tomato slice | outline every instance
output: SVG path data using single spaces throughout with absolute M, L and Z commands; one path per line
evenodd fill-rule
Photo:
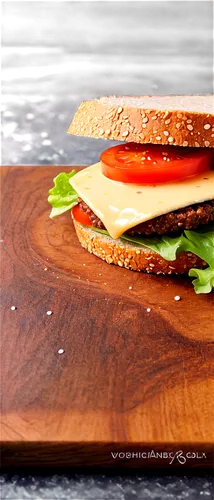
M 92 224 L 92 223 L 87 213 L 82 210 L 79 204 L 75 206 L 74 206 L 72 210 L 72 212 L 74 219 L 78 222 L 79 222 L 84 225 L 91 226 Z
M 126 183 L 149 184 L 161 183 L 180 180 L 188 177 L 197 175 L 210 169 L 212 162 L 212 153 L 211 149 L 203 148 L 186 148 L 182 147 L 144 144 L 128 143 L 130 144 L 115 146 L 103 152 L 101 156 L 102 173 L 107 177 L 113 180 Z

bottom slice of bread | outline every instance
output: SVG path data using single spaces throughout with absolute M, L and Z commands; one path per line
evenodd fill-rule
M 114 264 L 131 270 L 159 274 L 182 274 L 187 273 L 193 267 L 202 268 L 208 265 L 198 257 L 190 252 L 181 252 L 175 261 L 169 261 L 162 258 L 159 254 L 148 248 L 132 244 L 120 239 L 115 240 L 108 236 L 94 231 L 94 230 L 83 225 L 73 219 L 74 224 L 78 238 L 82 246 L 91 253 L 105 261 L 109 264 Z

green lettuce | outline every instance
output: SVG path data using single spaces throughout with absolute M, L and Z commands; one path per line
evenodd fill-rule
M 69 182 L 69 179 L 75 175 L 77 171 L 73 170 L 67 174 L 63 172 L 56 176 L 53 181 L 55 186 L 49 190 L 49 194 L 48 201 L 52 207 L 50 218 L 53 218 L 57 216 L 62 214 L 68 210 L 72 209 L 78 202 L 78 195 L 76 191 L 72 187 Z
M 214 269 L 210 267 L 208 267 L 202 270 L 193 268 L 189 271 L 189 276 L 192 277 L 197 277 L 193 281 L 194 288 L 196 293 L 210 293 L 214 287 Z
M 175 260 L 180 248 L 182 240 L 182 236 L 171 237 L 165 236 L 154 236 L 150 238 L 146 237 L 138 236 L 130 236 L 127 234 L 122 234 L 121 239 L 128 241 L 135 244 L 143 246 L 149 248 L 153 250 L 159 254 L 165 259 L 171 261 Z

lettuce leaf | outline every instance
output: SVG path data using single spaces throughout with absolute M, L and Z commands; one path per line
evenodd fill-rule
M 76 191 L 72 187 L 69 182 L 69 179 L 75 175 L 77 171 L 73 170 L 67 174 L 63 172 L 56 176 L 53 181 L 55 186 L 49 190 L 49 194 L 48 201 L 52 207 L 50 218 L 53 218 L 64 213 L 74 207 L 78 202 L 78 195 Z
M 183 244 L 183 251 L 192 251 L 196 255 L 209 264 L 210 267 L 214 268 L 214 228 L 213 226 L 208 229 L 207 228 L 202 231 L 193 231 L 195 230 L 189 231 L 184 231 L 186 238 Z
M 192 268 L 189 272 L 189 276 L 191 277 L 195 277 L 197 278 L 193 280 L 194 289 L 197 294 L 204 293 L 210 293 L 214 287 L 214 268 L 208 267 L 204 269 L 198 269 Z
M 127 234 L 122 234 L 121 239 L 149 248 L 153 250 L 159 254 L 165 259 L 170 261 L 174 261 L 182 245 L 183 241 L 183 235 L 178 236 L 174 237 L 162 236 L 154 236 L 150 238 L 139 236 L 130 236 Z

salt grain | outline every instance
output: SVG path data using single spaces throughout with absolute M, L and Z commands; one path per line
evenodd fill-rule
M 15 306 L 11 306 L 10 310 L 11 309 L 13 311 L 17 309 L 17 307 Z
M 131 291 L 133 287 L 131 286 L 129 286 L 129 288 Z
M 177 294 L 174 298 L 175 301 L 180 301 L 181 299 L 182 298 L 178 295 Z
M 64 352 L 64 350 L 63 349 L 59 349 L 58 352 L 58 354 L 63 354 Z
M 26 119 L 29 120 L 33 120 L 34 118 L 34 114 L 30 113 L 27 113 L 26 115 Z
M 47 146 L 51 145 L 51 140 L 47 139 L 45 139 L 42 143 L 42 145 Z
M 49 310 L 50 311 L 48 311 L 45 313 L 49 316 L 53 314 L 53 312 Z
M 151 308 L 147 308 L 147 311 L 148 313 L 151 312 Z

